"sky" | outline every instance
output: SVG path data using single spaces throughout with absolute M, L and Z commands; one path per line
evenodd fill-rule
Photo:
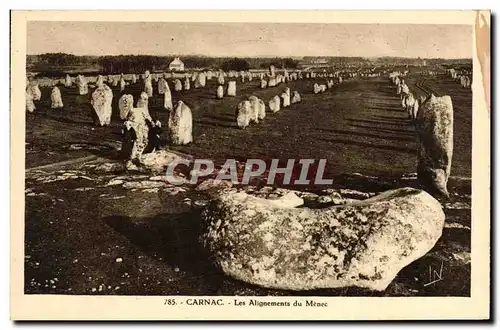
M 56 53 L 60 52 L 78 55 L 169 55 L 173 54 L 188 55 L 227 56 L 351 56 L 370 57 L 391 56 L 433 58 L 472 58 L 472 25 L 362 24 L 244 23 L 204 23 L 132 22 L 28 22 L 27 33 L 27 54 Z

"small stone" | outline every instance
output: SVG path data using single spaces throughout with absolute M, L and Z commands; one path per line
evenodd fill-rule
M 107 184 L 106 186 L 110 186 L 119 185 L 123 184 L 125 182 L 122 180 L 110 180 Z
M 92 292 L 96 292 L 98 290 L 96 288 L 92 288 L 91 290 Z
M 175 267 L 174 270 L 175 272 L 179 272 L 181 270 L 177 267 Z
M 124 260 L 121 258 L 116 258 L 116 262 L 119 263 L 120 263 Z
M 197 200 L 192 203 L 196 206 L 201 207 L 205 206 L 209 203 L 208 202 L 207 200 Z

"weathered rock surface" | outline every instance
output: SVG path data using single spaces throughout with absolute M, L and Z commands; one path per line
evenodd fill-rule
M 222 99 L 224 95 L 224 90 L 222 85 L 219 85 L 217 88 L 216 92 L 216 96 L 218 99 Z
M 174 110 L 170 112 L 168 123 L 168 127 L 171 143 L 177 145 L 182 145 L 187 144 L 193 141 L 192 131 L 193 123 L 192 113 L 190 108 L 185 104 L 181 101 L 178 101 Z
M 159 150 L 154 152 L 140 155 L 138 159 L 140 165 L 150 170 L 160 172 L 164 171 L 167 166 L 174 162 L 185 159 L 178 154 L 165 150 Z M 162 177 L 166 180 L 166 176 Z
M 113 92 L 105 83 L 101 87 L 99 87 L 93 92 L 92 97 L 91 104 L 98 118 L 100 126 L 110 125 L 111 120 Z
M 61 93 L 58 87 L 56 86 L 54 87 L 53 88 L 51 94 L 51 108 L 54 109 L 62 108 L 64 107 L 61 95 Z
M 218 195 L 203 211 L 204 226 L 201 237 L 203 244 L 213 257 L 216 264 L 226 274 L 242 281 L 269 288 L 295 290 L 304 290 L 355 286 L 375 290 L 384 290 L 403 267 L 426 254 L 441 236 L 445 217 L 440 203 L 426 192 L 409 187 L 385 192 L 372 198 L 347 204 L 315 209 L 300 206 L 302 199 L 290 193 L 273 200 L 264 199 L 231 189 L 221 190 Z
M 227 92 L 227 96 L 236 96 L 236 81 L 229 81 L 228 84 Z
M 269 108 L 272 113 L 278 112 L 280 109 L 281 100 L 279 96 L 277 95 L 270 100 L 268 104 L 269 106 Z
M 250 101 L 243 101 L 238 104 L 236 111 L 236 118 L 237 126 L 240 128 L 246 128 L 249 124 L 253 114 L 252 111 L 252 106 Z
M 133 96 L 129 94 L 125 94 L 120 97 L 118 104 L 120 113 L 120 117 L 123 121 L 124 120 L 126 119 L 130 111 L 132 110 L 134 101 L 133 100 Z
M 451 165 L 453 152 L 453 106 L 450 96 L 437 97 L 432 95 L 420 105 L 417 115 L 416 127 L 420 140 L 417 171 L 419 181 L 432 193 L 436 192 L 443 195 L 448 196 L 447 184 L 451 169 Z

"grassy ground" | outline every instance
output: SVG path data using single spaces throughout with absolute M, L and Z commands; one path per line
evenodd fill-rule
M 82 177 L 70 180 L 44 182 L 32 174 L 27 173 L 25 292 L 30 293 L 82 294 L 107 294 L 286 295 L 298 293 L 262 289 L 230 279 L 211 267 L 196 244 L 198 214 L 191 202 L 208 197 L 190 189 L 174 194 L 161 189 L 157 191 L 126 189 L 121 186 L 108 186 L 107 182 L 120 176 L 126 181 L 143 180 L 144 175 L 102 174 L 83 169 Z M 238 97 L 215 100 L 215 82 L 210 82 L 207 88 L 172 94 L 174 102 L 181 99 L 192 108 L 194 120 L 194 144 L 173 148 L 196 156 L 221 160 L 226 158 L 249 159 L 327 158 L 327 176 L 335 179 L 334 185 L 366 191 L 379 191 L 402 186 L 418 186 L 415 180 L 404 180 L 401 175 L 416 172 L 417 136 L 399 105 L 399 99 L 385 77 L 348 81 L 320 95 L 312 94 L 313 80 L 290 82 L 288 87 L 301 93 L 303 102 L 266 117 L 265 121 L 241 131 L 235 127 L 234 110 L 237 103 L 253 94 L 267 101 L 283 90 L 285 85 L 260 91 L 257 81 L 238 85 Z M 471 93 L 452 81 L 418 77 L 409 78 L 410 84 L 424 81 L 425 86 L 452 95 L 455 111 L 455 149 L 450 186 L 452 199 L 444 202 L 447 223 L 442 237 L 430 253 L 405 268 L 384 292 L 371 292 L 350 288 L 299 293 L 303 295 L 380 295 L 385 296 L 452 295 L 468 296 L 470 292 L 470 263 L 466 260 L 470 252 L 470 181 L 461 177 L 471 177 Z M 35 118 L 29 117 L 26 130 L 27 168 L 90 155 L 113 157 L 113 149 L 120 137 L 120 123 L 115 116 L 112 125 L 106 128 L 92 127 L 90 96 L 78 96 L 75 89 L 60 87 L 66 107 L 62 111 L 50 109 L 50 90 L 43 89 Z M 167 114 L 162 108 L 163 100 L 156 95 L 150 102 L 150 108 L 166 123 Z M 424 285 L 429 279 L 429 267 L 437 271 L 443 263 L 443 281 L 428 286 Z M 127 89 L 136 99 L 140 90 L 137 84 Z M 87 144 L 81 149 L 75 148 L 75 144 Z M 115 88 L 115 103 L 120 94 Z M 353 172 L 375 177 L 357 176 Z M 49 170 L 41 176 L 51 175 Z

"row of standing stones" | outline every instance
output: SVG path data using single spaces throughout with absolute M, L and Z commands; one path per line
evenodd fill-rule
M 226 274 L 240 280 L 267 288 L 294 290 L 304 290 L 355 286 L 375 290 L 384 290 L 403 267 L 426 254 L 441 236 L 445 217 L 440 203 L 426 191 L 409 188 L 391 190 L 371 198 L 358 201 L 346 200 L 340 204 L 317 209 L 308 207 L 297 192 L 291 191 L 276 199 L 255 196 L 231 187 L 222 188 L 216 187 L 212 200 L 202 212 L 202 231 L 200 239 L 212 257 L 215 264 Z M 450 98 L 431 95 L 412 111 L 420 140 L 418 176 L 431 193 L 448 194 L 446 186 L 450 171 L 453 142 L 453 110 Z M 390 77 L 401 91 L 401 80 L 396 72 Z M 324 86 L 314 85 L 314 93 L 321 93 Z M 104 86 L 103 94 L 110 92 Z M 102 120 L 108 122 L 108 116 Z
M 327 288 L 356 287 L 379 291 L 385 290 L 402 268 L 423 256 L 432 249 L 442 234 L 445 216 L 441 203 L 430 194 L 449 195 L 446 186 L 450 172 L 453 143 L 453 107 L 449 96 L 438 97 L 431 95 L 420 104 L 414 121 L 420 140 L 419 161 L 417 170 L 419 179 L 429 192 L 412 188 L 390 190 L 365 200 L 349 201 L 320 208 L 307 207 L 297 192 L 291 191 L 276 199 L 255 196 L 231 187 L 216 189 L 212 200 L 202 212 L 203 226 L 200 240 L 212 257 L 215 264 L 227 275 L 252 284 L 268 288 L 290 290 L 307 290 Z

